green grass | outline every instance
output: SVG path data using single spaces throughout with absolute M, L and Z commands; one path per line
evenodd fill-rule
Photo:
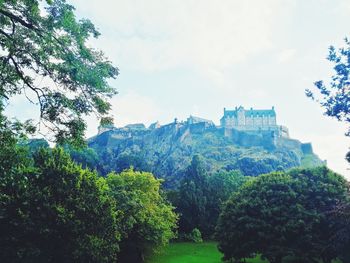
M 213 242 L 191 243 L 182 242 L 180 243 L 172 243 L 168 246 L 164 248 L 161 252 L 150 257 L 146 261 L 146 263 L 224 263 L 221 261 L 222 255 L 217 249 L 217 243 Z M 267 263 L 268 261 L 262 260 L 259 258 L 251 259 L 245 261 L 248 263 Z M 341 261 L 333 261 L 333 263 L 341 263 Z
M 217 249 L 217 243 L 213 242 L 205 242 L 203 243 L 173 243 L 168 246 L 161 252 L 150 257 L 146 262 L 149 263 L 222 263 L 221 259 L 222 255 Z M 247 263 L 262 263 L 266 262 L 259 259 L 252 259 L 247 261 Z

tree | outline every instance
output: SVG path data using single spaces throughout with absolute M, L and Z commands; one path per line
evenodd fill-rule
M 324 114 L 331 117 L 334 117 L 338 120 L 350 124 L 350 40 L 345 37 L 345 46 L 337 50 L 334 46 L 329 46 L 329 53 L 327 59 L 334 64 L 334 74 L 331 78 L 329 85 L 325 84 L 322 80 L 315 82 L 316 89 L 316 93 L 310 90 L 306 90 L 306 95 L 311 98 L 317 101 L 325 111 Z M 350 162 L 350 152 L 348 152 L 347 157 L 348 162 Z M 346 133 L 346 136 L 350 136 L 350 125 L 349 129 Z
M 111 122 L 111 118 L 106 116 L 110 109 L 110 104 L 105 100 L 117 92 L 108 84 L 107 79 L 116 77 L 118 70 L 104 57 L 103 53 L 87 46 L 87 41 L 91 36 L 96 38 L 100 35 L 92 23 L 88 20 L 84 19 L 78 21 L 74 14 L 74 7 L 68 4 L 63 0 L 0 0 L 0 45 L 1 49 L 0 58 L 0 100 L 7 100 L 11 97 L 18 94 L 25 94 L 29 100 L 38 105 L 40 110 L 40 120 L 51 131 L 55 134 L 57 143 L 67 140 L 81 145 L 86 125 L 82 116 L 94 112 L 102 118 L 100 123 L 105 124 Z M 34 95 L 35 100 L 31 99 L 30 93 Z
M 190 234 L 193 229 L 198 228 L 205 238 L 212 238 L 215 233 L 215 229 L 219 215 L 221 211 L 223 203 L 242 185 L 251 177 L 244 176 L 238 171 L 221 171 L 211 174 L 207 174 L 202 157 L 198 155 L 195 155 L 183 178 L 177 191 L 168 191 L 170 198 L 177 208 L 177 212 L 180 214 L 179 227 L 180 232 L 185 236 Z
M 325 167 L 313 169 L 297 169 L 287 173 L 274 173 L 261 176 L 250 181 L 231 197 L 227 203 L 220 217 L 217 229 L 217 236 L 219 240 L 219 250 L 224 253 L 224 259 L 240 261 L 241 259 L 253 257 L 259 253 L 271 262 L 281 263 L 283 258 L 290 256 L 303 262 L 314 262 L 318 259 L 328 262 L 337 257 L 336 251 L 332 247 L 330 243 L 334 225 L 329 218 L 329 212 L 333 210 L 339 202 L 346 201 L 347 184 L 344 178 L 332 172 Z
M 208 202 L 208 195 L 209 191 L 208 180 L 208 176 L 204 168 L 203 160 L 199 155 L 195 155 L 192 159 L 190 166 L 188 167 L 183 179 L 180 183 L 178 199 L 176 202 L 177 211 L 178 211 L 180 215 L 179 226 L 179 230 L 184 233 L 190 233 L 194 228 L 198 228 L 205 236 L 208 232 L 207 218 L 208 218 L 206 209 Z
M 151 173 L 143 172 L 138 172 L 130 169 L 118 174 L 111 173 L 107 177 L 107 183 L 109 187 L 109 195 L 114 198 L 116 202 L 116 207 L 120 220 L 120 224 L 122 227 L 119 260 L 124 263 L 128 262 L 132 263 L 143 262 L 146 251 L 147 252 L 156 250 L 160 246 L 167 244 L 171 238 L 175 237 L 175 232 L 177 216 L 174 212 L 174 208 L 167 202 L 161 194 L 160 189 L 161 180 L 155 179 Z
M 111 262 L 116 261 L 118 249 L 119 234 L 114 202 L 106 193 L 107 186 L 103 178 L 98 178 L 96 173 L 83 169 L 71 161 L 68 155 L 64 153 L 61 148 L 51 150 L 43 149 L 36 153 L 31 164 L 27 165 L 23 162 L 18 165 L 14 162 L 11 169 L 6 169 L 7 174 L 0 176 L 0 244 L 1 248 L 0 255 L 0 261 L 7 262 Z
M 330 218 L 334 223 L 334 235 L 331 240 L 334 248 L 337 252 L 339 256 L 343 263 L 350 263 L 350 208 L 349 201 L 343 203 L 339 203 L 334 211 L 330 214 Z
M 232 195 L 236 191 L 249 180 L 252 178 L 248 176 L 243 176 L 240 171 L 234 170 L 232 171 L 220 171 L 209 176 L 208 181 L 209 190 L 208 193 L 208 201 L 206 209 L 208 216 L 206 224 L 208 227 L 208 235 L 212 237 L 215 233 L 215 230 L 219 216 L 223 208 L 224 204 Z

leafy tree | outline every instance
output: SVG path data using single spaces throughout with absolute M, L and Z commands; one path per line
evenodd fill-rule
M 343 263 L 350 263 L 350 206 L 348 202 L 338 204 L 337 208 L 331 213 L 330 218 L 334 223 L 335 227 L 334 232 L 335 233 L 332 238 L 332 242 L 333 246 L 339 255 Z
M 116 156 L 116 157 L 114 165 L 114 170 L 118 172 L 120 172 L 131 167 L 138 171 L 149 171 L 151 170 L 149 166 L 142 157 L 141 153 L 133 154 L 121 153 L 123 154 L 117 155 Z
M 74 14 L 74 7 L 68 4 L 63 0 L 0 0 L 0 45 L 1 49 L 0 60 L 0 100 L 6 100 L 17 94 L 33 94 L 35 98 L 34 103 L 39 105 L 41 121 L 56 135 L 56 141 L 61 143 L 64 139 L 81 145 L 86 125 L 81 116 L 94 112 L 102 118 L 101 123 L 110 123 L 112 118 L 106 117 L 110 109 L 110 104 L 105 100 L 116 93 L 115 89 L 109 86 L 107 79 L 116 77 L 118 70 L 104 57 L 103 53 L 88 47 L 86 43 L 91 36 L 96 38 L 100 35 L 92 23 L 88 20 L 84 19 L 78 21 Z
M 249 180 L 252 178 L 248 176 L 243 176 L 239 171 L 235 170 L 233 171 L 220 171 L 209 176 L 208 179 L 208 185 L 209 187 L 207 208 L 206 208 L 208 216 L 206 224 L 208 228 L 208 235 L 213 236 L 215 232 L 216 225 L 224 204 L 234 192 L 238 191 L 239 188 Z
M 8 173 L 0 177 L 0 228 L 0 243 L 1 247 L 0 260 L 4 262 L 109 262 L 116 261 L 119 236 L 117 225 L 114 201 L 106 193 L 107 186 L 102 178 L 98 178 L 97 174 L 88 170 L 84 170 L 79 166 L 72 162 L 68 155 L 64 153 L 61 148 L 51 150 L 43 149 L 36 153 L 32 165 L 13 165 L 12 169 L 5 169 Z
M 161 194 L 160 189 L 161 181 L 155 178 L 151 173 L 143 172 L 138 172 L 130 169 L 118 174 L 111 173 L 107 177 L 107 183 L 109 187 L 109 193 L 116 201 L 116 207 L 120 219 L 120 223 L 122 227 L 120 248 L 121 250 L 119 257 L 121 262 L 143 262 L 145 254 L 151 250 L 155 250 L 160 246 L 167 244 L 169 240 L 175 236 L 175 230 L 177 219 L 177 215 L 173 212 L 174 208 L 165 200 Z
M 329 85 L 325 84 L 322 80 L 315 82 L 316 92 L 310 90 L 306 90 L 306 95 L 311 98 L 317 101 L 325 111 L 325 115 L 336 118 L 339 122 L 340 121 L 350 124 L 350 51 L 350 40 L 345 37 L 345 46 L 337 50 L 334 46 L 329 46 L 329 53 L 327 59 L 334 64 L 334 74 L 331 78 Z M 345 136 L 350 136 L 350 126 L 349 128 Z M 347 159 L 350 163 L 350 151 L 347 155 Z
M 281 262 L 284 257 L 291 256 L 300 262 L 316 262 L 317 259 L 321 259 L 325 262 L 329 262 L 337 256 L 330 243 L 334 225 L 329 218 L 329 211 L 333 210 L 339 202 L 346 200 L 347 185 L 345 179 L 324 167 L 315 169 L 293 170 L 288 173 L 275 173 L 261 176 L 250 181 L 231 197 L 227 203 L 220 217 L 217 229 L 217 236 L 219 240 L 219 250 L 223 252 L 225 260 L 234 260 L 238 262 L 244 258 L 249 258 L 260 254 L 271 262 Z
M 179 228 L 180 232 L 189 234 L 193 229 L 198 228 L 205 238 L 210 238 L 214 235 L 216 224 L 224 202 L 243 184 L 251 177 L 244 176 L 238 171 L 220 171 L 211 175 L 207 174 L 202 157 L 198 155 L 195 155 L 192 160 L 191 165 L 188 167 L 183 179 L 180 183 L 179 191 L 169 191 L 170 198 L 177 208 L 177 210 L 180 215 Z
M 208 231 L 207 220 L 208 217 L 206 209 L 208 202 L 209 187 L 208 184 L 208 176 L 204 168 L 203 161 L 199 155 L 195 155 L 192 160 L 191 164 L 188 168 L 184 177 L 180 184 L 179 191 L 178 199 L 176 203 L 177 210 L 180 214 L 179 227 L 180 232 L 189 233 L 195 228 L 198 228 L 202 233 L 206 235 Z

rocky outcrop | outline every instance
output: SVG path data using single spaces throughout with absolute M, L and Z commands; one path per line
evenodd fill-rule
M 255 132 L 233 131 L 228 135 L 223 128 L 203 122 L 190 123 L 186 122 L 180 123 L 176 122 L 150 129 L 138 129 L 125 127 L 120 129 L 115 128 L 104 132 L 88 140 L 88 145 L 95 150 L 106 168 L 106 172 L 110 170 L 121 170 L 133 165 L 135 169 L 152 171 L 157 177 L 165 178 L 167 186 L 172 186 L 178 182 L 195 154 L 203 155 L 208 171 L 216 171 L 221 169 L 230 170 L 240 170 L 243 174 L 253 176 L 274 171 L 284 170 L 300 166 L 314 166 L 323 165 L 322 161 L 313 153 L 311 144 L 304 144 L 297 140 L 284 137 L 277 137 L 268 131 Z

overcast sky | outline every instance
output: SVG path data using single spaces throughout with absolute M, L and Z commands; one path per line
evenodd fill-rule
M 285 125 L 289 128 L 291 136 L 304 142 L 312 142 L 316 154 L 328 161 L 329 167 L 350 178 L 350 172 L 344 158 L 350 144 L 350 140 L 344 136 L 346 129 L 344 125 L 323 115 L 322 110 L 316 103 L 305 97 L 304 92 L 305 88 L 313 88 L 313 82 L 320 79 L 329 80 L 333 69 L 326 59 L 328 45 L 342 46 L 344 37 L 350 36 L 350 0 L 219 0 L 71 0 L 70 3 L 76 7 L 76 12 L 79 18 L 90 18 L 102 34 L 98 40 L 91 41 L 91 45 L 104 51 L 106 55 L 120 70 L 120 76 L 112 83 L 120 93 L 112 100 L 116 126 L 122 126 L 128 123 L 142 122 L 147 125 L 157 120 L 164 124 L 172 121 L 176 117 L 181 120 L 187 118 L 190 114 L 213 120 L 217 125 L 222 116 L 224 107 L 231 108 L 241 105 L 247 108 L 253 107 L 261 109 L 275 107 L 279 124 Z M 96 134 L 97 128 L 96 121 L 89 118 L 88 137 Z M 9 111 L 16 112 L 19 108 L 18 103 L 25 104 L 21 101 L 13 104 Z M 21 116 L 26 117 L 30 112 L 22 112 Z

